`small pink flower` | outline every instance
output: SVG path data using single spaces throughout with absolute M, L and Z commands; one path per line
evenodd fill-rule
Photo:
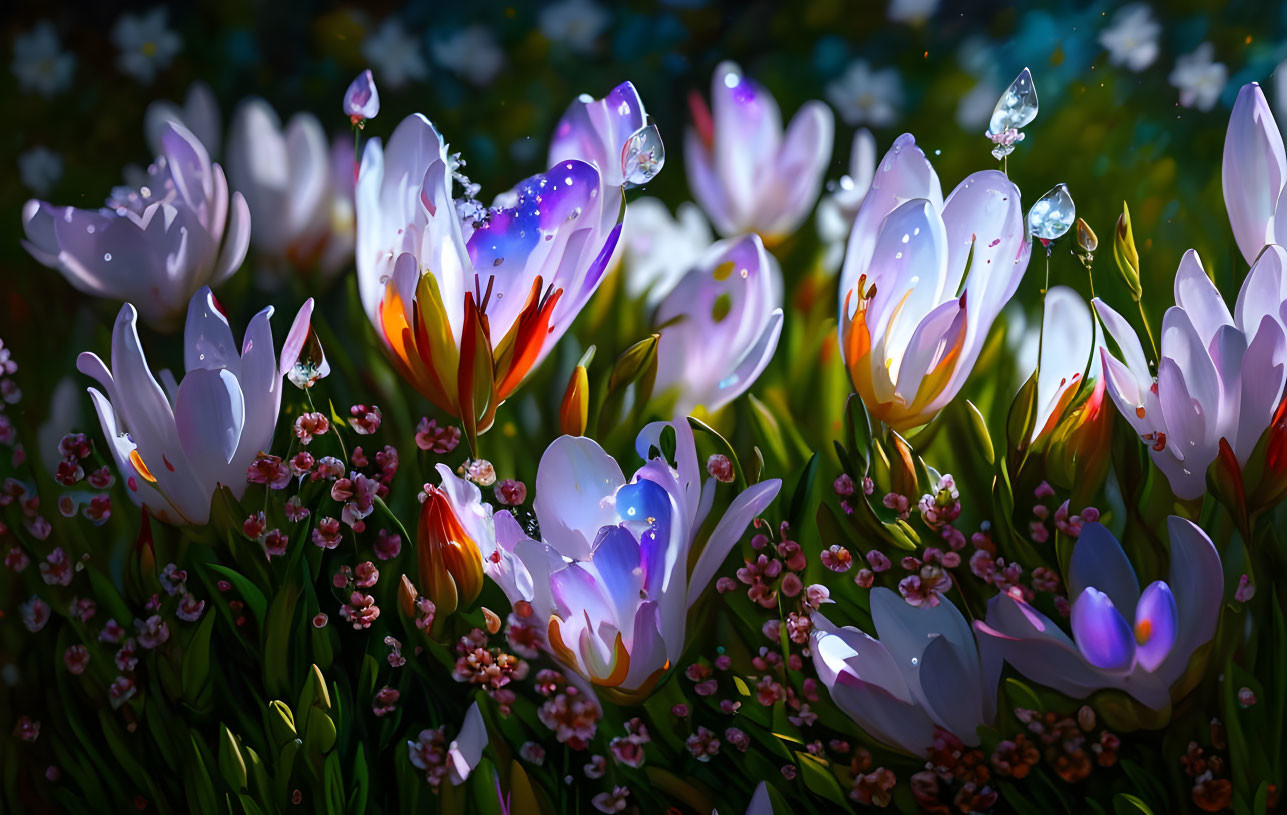
M 468 462 L 465 468 L 465 472 L 469 479 L 480 486 L 489 486 L 496 482 L 496 475 L 493 465 L 488 461 L 484 459 L 476 459 Z
M 260 511 L 249 516 L 243 523 L 243 535 L 250 540 L 257 541 L 264 534 L 266 523 L 264 513 Z
M 355 591 L 351 595 L 350 602 L 341 607 L 340 616 L 350 622 L 356 630 L 369 628 L 380 615 L 380 610 L 375 603 L 375 599 L 371 596 Z
M 534 765 L 539 766 L 543 764 L 546 753 L 545 749 L 537 743 L 531 741 L 527 741 L 522 744 L 518 753 L 522 759 Z
M 186 582 L 188 576 L 185 570 L 179 569 L 176 563 L 167 563 L 159 577 L 159 581 L 163 589 L 168 595 L 173 596 L 184 590 Z
M 378 560 L 384 561 L 391 560 L 399 555 L 402 544 L 400 536 L 385 529 L 379 529 L 373 549 Z
M 865 558 L 872 571 L 878 573 L 886 571 L 892 567 L 892 563 L 886 555 L 878 550 L 873 549 L 866 554 Z
M 315 629 L 321 629 L 326 627 L 328 623 L 328 615 L 324 613 L 317 613 L 312 619 L 312 624 Z
M 52 531 L 52 527 L 49 521 L 42 516 L 38 516 L 30 520 L 24 522 L 24 526 L 30 534 L 38 540 L 43 541 L 47 538 Z
M 899 518 L 905 520 L 910 516 L 910 500 L 905 496 L 890 492 L 883 496 L 882 503 L 885 507 L 894 510 Z
M 125 635 L 125 631 L 123 627 L 113 619 L 108 619 L 99 635 L 98 641 L 112 644 L 119 643 Z
M 155 649 L 168 640 L 169 632 L 168 627 L 159 615 L 154 614 L 145 620 L 135 620 L 135 625 L 139 632 L 138 637 L 139 644 L 148 649 Z
M 780 588 L 783 594 L 788 597 L 794 597 L 800 594 L 803 589 L 803 583 L 799 576 L 794 572 L 788 572 L 783 578 L 781 582 Z
M 30 559 L 23 550 L 15 546 L 10 548 L 6 553 L 4 561 L 5 565 L 16 573 L 20 573 L 26 569 L 30 563 Z
M 294 431 L 301 444 L 308 445 L 314 437 L 326 434 L 329 429 L 329 421 L 325 415 L 319 412 L 309 412 L 301 415 L 294 421 Z
M 64 656 L 64 662 L 69 672 L 75 675 L 79 675 L 83 673 L 87 666 L 90 658 L 90 654 L 87 648 L 83 645 L 73 645 L 66 649 Z
M 133 638 L 125 640 L 114 656 L 114 661 L 119 671 L 127 672 L 133 671 L 137 664 L 138 659 L 136 654 L 137 650 L 137 645 Z
M 304 506 L 298 495 L 290 497 L 286 502 L 284 508 L 287 519 L 293 522 L 301 521 L 309 516 L 310 510 Z
M 263 484 L 274 490 L 282 489 L 289 484 L 291 476 L 289 467 L 280 457 L 261 452 L 247 470 L 247 479 L 248 483 Z
M 454 426 L 440 427 L 435 420 L 424 417 L 419 422 L 416 429 L 415 440 L 417 446 L 422 450 L 441 455 L 452 452 L 457 446 L 461 439 L 461 428 Z
M 495 493 L 498 503 L 507 506 L 520 506 L 526 501 L 527 489 L 523 482 L 510 479 L 505 479 L 495 486 Z
M 1038 500 L 1043 500 L 1055 496 L 1055 490 L 1048 482 L 1043 481 L 1034 489 L 1034 497 Z
M 708 459 L 706 466 L 707 472 L 720 483 L 732 483 L 735 479 L 735 472 L 731 461 L 727 456 L 720 454 L 713 454 Z
M 75 498 L 70 495 L 64 495 L 59 497 L 57 504 L 58 511 L 63 517 L 70 518 L 75 516 L 77 511 L 77 504 Z
M 805 604 L 809 609 L 816 610 L 823 604 L 830 601 L 830 593 L 828 588 L 821 584 L 810 584 L 805 591 Z
M 745 753 L 749 749 L 750 743 L 750 738 L 745 732 L 738 728 L 734 727 L 725 729 L 724 740 L 741 752 Z
M 602 792 L 595 795 L 592 799 L 593 806 L 602 813 L 609 815 L 623 811 L 627 807 L 626 799 L 629 795 L 629 790 L 623 786 L 615 786 L 611 792 Z
M 71 433 L 63 436 L 59 443 L 58 448 L 59 455 L 64 458 L 84 459 L 92 454 L 92 443 L 89 437 L 83 433 Z
M 1248 687 L 1245 686 L 1240 688 L 1237 694 L 1238 704 L 1244 709 L 1253 706 L 1257 703 L 1257 698 L 1254 692 Z
M 62 460 L 58 465 L 55 474 L 55 480 L 61 485 L 70 487 L 75 485 L 85 477 L 85 472 L 78 459 L 72 458 Z
M 431 627 L 435 618 L 436 608 L 433 602 L 427 596 L 420 596 L 415 603 L 417 613 L 415 623 L 418 629 L 425 630 Z
M 678 703 L 672 707 L 672 715 L 678 718 L 686 718 L 690 713 L 690 709 L 688 705 L 684 703 Z
M 400 695 L 399 690 L 386 686 L 379 690 L 376 694 L 373 706 L 373 712 L 377 717 L 381 717 L 393 712 L 396 708 Z
M 69 614 L 75 619 L 82 623 L 88 623 L 96 614 L 97 607 L 95 602 L 91 599 L 87 598 L 74 598 L 69 605 Z
M 187 622 L 194 622 L 198 620 L 203 612 L 206 604 L 204 600 L 198 600 L 195 596 L 190 593 L 185 593 L 175 613 L 178 618 Z
M 1235 600 L 1240 603 L 1247 603 L 1255 596 L 1255 586 L 1252 584 L 1248 575 L 1244 573 L 1240 577 L 1238 585 L 1235 591 Z
M 373 587 L 377 582 L 379 578 L 379 571 L 371 561 L 365 561 L 357 565 L 355 569 L 356 583 L 357 587 L 368 588 Z
M 710 758 L 718 754 L 720 747 L 720 741 L 712 731 L 705 727 L 698 727 L 697 731 L 687 738 L 685 744 L 689 752 L 700 762 L 709 762 Z
M 378 406 L 369 406 L 359 404 L 350 407 L 350 424 L 358 435 L 371 435 L 379 429 L 382 419 L 380 410 Z
M 39 564 L 39 568 L 43 581 L 48 585 L 59 585 L 66 586 L 70 584 L 73 577 L 73 564 L 68 560 L 64 551 L 61 547 L 56 547 L 47 557 L 46 561 Z
M 1046 567 L 1038 567 L 1032 571 L 1032 586 L 1037 591 L 1051 593 L 1058 591 L 1060 584 L 1060 580 L 1058 574 L 1053 570 Z
M 41 726 L 39 720 L 32 719 L 30 716 L 24 715 L 19 717 L 14 729 L 14 733 L 20 740 L 28 742 L 35 742 L 38 738 Z
M 43 629 L 50 619 L 50 608 L 46 602 L 38 597 L 33 595 L 28 601 L 20 605 L 19 610 L 22 622 L 29 632 L 36 633 Z
M 341 526 L 339 520 L 329 517 L 323 517 L 318 520 L 311 536 L 313 543 L 322 549 L 334 549 L 339 545 L 341 538 Z
M 288 536 L 284 534 L 278 529 L 274 528 L 266 533 L 263 539 L 263 543 L 266 555 L 270 557 L 282 556 L 286 554 L 288 542 Z
M 855 490 L 855 485 L 853 479 L 847 474 L 843 473 L 835 479 L 833 483 L 833 490 L 838 496 L 845 497 L 852 495 Z
M 837 573 L 844 573 L 852 567 L 852 555 L 846 548 L 840 545 L 833 545 L 821 552 L 821 563 L 830 570 Z
M 301 451 L 290 459 L 290 469 L 292 476 L 299 478 L 310 473 L 315 463 L 315 459 L 313 455 L 306 451 Z
M 116 678 L 109 687 L 109 695 L 111 704 L 114 709 L 118 709 L 137 694 L 137 689 L 133 681 L 128 677 L 122 675 Z
M 93 488 L 103 490 L 110 488 L 114 482 L 114 477 L 108 466 L 104 466 L 89 473 L 87 478 L 89 483 Z
M 594 780 L 602 778 L 606 773 L 606 758 L 602 755 L 596 754 L 591 756 L 587 764 L 584 765 L 583 771 L 587 778 Z
M 737 583 L 733 578 L 726 576 L 722 576 L 716 580 L 716 588 L 718 593 L 723 594 L 735 590 L 737 587 Z
M 332 578 L 332 586 L 339 589 L 347 589 L 352 581 L 353 577 L 352 569 L 347 565 L 341 565 Z

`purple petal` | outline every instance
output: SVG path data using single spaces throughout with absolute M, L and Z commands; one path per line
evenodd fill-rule
M 1177 638 L 1178 614 L 1174 597 L 1168 585 L 1162 581 L 1156 581 L 1145 588 L 1135 610 L 1134 631 L 1137 644 L 1137 657 L 1142 668 L 1147 671 L 1155 671 L 1165 660 Z
M 1225 203 L 1236 241 L 1246 261 L 1251 264 L 1269 239 L 1276 204 L 1287 177 L 1287 154 L 1284 150 L 1284 143 L 1268 103 L 1258 83 L 1251 83 L 1241 87 L 1231 115 L 1224 147 L 1222 181 Z
M 584 96 L 572 103 L 556 127 L 551 141 L 547 165 L 552 166 L 567 159 L 576 159 L 597 167 L 606 186 L 620 187 L 625 182 L 621 165 L 623 150 L 632 134 L 644 126 L 647 118 L 642 101 L 632 83 L 627 81 L 617 86 L 604 98 L 596 100 Z
M 1105 671 L 1128 673 L 1135 664 L 1135 643 L 1130 624 L 1115 607 L 1110 597 L 1094 588 L 1086 588 L 1073 603 L 1071 614 L 1071 626 L 1074 639 L 1080 651 L 1090 664 Z
M 1138 579 L 1130 561 L 1116 537 L 1104 526 L 1098 522 L 1086 523 L 1074 546 L 1067 573 L 1068 597 L 1075 599 L 1086 589 L 1093 587 L 1107 595 L 1115 606 L 1121 609 L 1134 609 L 1139 597 Z
M 712 532 L 690 576 L 688 600 L 690 607 L 713 577 L 720 565 L 755 517 L 767 507 L 780 490 L 781 482 L 777 479 L 770 479 L 750 486 L 736 497 Z
M 225 315 L 220 311 L 209 287 L 202 287 L 190 301 L 184 335 L 185 370 L 226 368 L 238 374 L 241 368 L 241 358 Z
M 1287 347 L 1287 338 L 1278 322 L 1271 315 L 1265 315 L 1243 357 L 1241 375 L 1241 393 L 1238 405 L 1236 438 L 1232 440 L 1236 457 L 1241 464 L 1245 464 L 1264 432 L 1269 426 L 1283 390 L 1285 369 L 1283 360 Z
M 542 456 L 538 469 L 534 507 L 542 532 L 542 537 L 562 555 L 582 560 L 589 558 L 592 543 L 602 527 L 617 524 L 617 509 L 610 499 L 625 482 L 619 466 L 596 442 L 587 438 L 564 436 L 551 443 Z
M 1167 582 L 1173 593 L 1178 612 L 1178 631 L 1174 646 L 1155 674 L 1165 683 L 1172 684 L 1183 674 L 1194 651 L 1214 637 L 1220 611 L 1224 582 L 1220 558 L 1210 538 L 1196 524 L 1177 516 L 1170 516 L 1167 521 L 1170 543 L 1170 566 Z
M 343 111 L 346 116 L 355 117 L 359 119 L 371 119 L 378 115 L 380 103 L 377 87 L 370 69 L 366 69 L 352 81 L 346 91 L 343 101 Z
M 1219 327 L 1233 324 L 1233 319 L 1221 295 L 1203 269 L 1197 252 L 1191 249 L 1184 254 L 1178 268 L 1174 283 L 1175 303 L 1187 313 L 1203 344 L 1208 344 Z

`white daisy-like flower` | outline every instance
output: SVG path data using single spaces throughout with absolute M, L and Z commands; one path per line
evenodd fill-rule
M 45 195 L 61 179 L 63 172 L 63 162 L 59 154 L 43 146 L 36 146 L 18 155 L 19 176 L 24 186 L 37 195 Z
M 1098 39 L 1100 44 L 1107 50 L 1111 64 L 1124 66 L 1135 72 L 1142 71 L 1154 63 L 1160 53 L 1158 40 L 1162 27 L 1153 17 L 1150 8 L 1141 2 L 1122 7 L 1113 17 L 1112 24 L 1101 33 Z
M 119 50 L 117 66 L 121 71 L 145 84 L 151 84 L 159 71 L 166 69 L 182 49 L 182 38 L 168 27 L 168 8 L 159 6 L 141 14 L 123 14 L 113 28 L 111 36 L 113 42 Z
M 429 69 L 422 54 L 419 39 L 410 34 L 399 18 L 391 17 L 384 21 L 376 31 L 363 42 L 362 54 L 375 71 L 382 86 L 393 88 L 404 87 L 409 81 L 425 79 Z
M 472 83 L 479 86 L 489 85 L 505 65 L 505 58 L 491 30 L 481 25 L 472 25 L 453 32 L 444 37 L 434 39 L 430 46 L 431 53 L 436 62 Z
M 1208 111 L 1214 106 L 1229 79 L 1227 66 L 1213 59 L 1214 50 L 1211 42 L 1204 42 L 1194 51 L 1178 58 L 1176 65 L 1169 77 L 1169 82 L 1180 90 L 1180 104 L 1185 107 L 1195 107 L 1202 111 Z
M 576 52 L 588 53 L 593 51 L 597 40 L 610 23 L 610 12 L 590 0 L 565 0 L 547 7 L 540 13 L 539 26 L 542 34 L 552 42 L 561 44 Z
M 894 68 L 873 70 L 867 62 L 859 60 L 852 63 L 841 76 L 827 84 L 825 91 L 826 97 L 848 125 L 866 124 L 877 128 L 892 125 L 898 118 L 898 109 L 902 102 L 903 94 L 900 75 Z
M 46 97 L 51 97 L 64 90 L 70 85 L 75 69 L 76 60 L 74 55 L 63 51 L 59 37 L 53 25 L 48 21 L 40 21 L 32 30 L 16 37 L 14 44 L 14 56 L 12 68 L 23 91 L 38 93 Z

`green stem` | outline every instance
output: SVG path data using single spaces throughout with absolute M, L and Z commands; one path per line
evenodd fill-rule
M 1149 339 L 1153 354 L 1153 360 L 1156 362 L 1159 358 L 1158 348 L 1144 308 L 1142 304 L 1142 300 L 1136 300 L 1137 304 L 1144 327 Z

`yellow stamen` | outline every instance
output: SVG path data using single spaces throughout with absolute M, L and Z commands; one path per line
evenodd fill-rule
M 140 475 L 147 481 L 151 483 L 156 483 L 156 479 L 152 474 L 136 450 L 131 450 L 129 457 L 131 462 Z

